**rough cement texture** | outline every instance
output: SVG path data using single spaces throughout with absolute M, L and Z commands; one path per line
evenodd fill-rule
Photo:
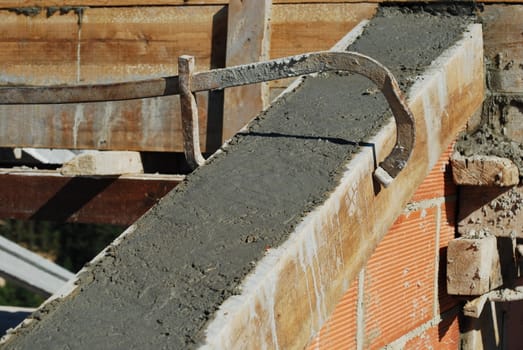
M 523 237 L 523 195 L 523 188 L 521 185 L 510 188 L 504 188 L 488 187 L 477 192 L 477 188 L 465 186 L 460 189 L 460 194 L 458 232 L 463 235 L 468 235 L 472 232 L 477 232 L 481 230 L 487 230 L 494 235 L 498 237 Z
M 523 176 L 523 144 L 509 139 L 494 125 L 489 123 L 483 123 L 477 130 L 471 133 L 462 133 L 458 138 L 455 148 L 459 152 L 464 156 L 467 157 L 475 155 L 490 155 L 510 159 L 519 168 L 520 180 Z
M 36 343 L 41 350 L 71 347 L 78 349 L 113 348 L 193 348 L 203 340 L 206 324 L 226 298 L 241 291 L 241 282 L 263 256 L 268 248 L 281 244 L 305 214 L 321 203 L 336 186 L 344 165 L 358 147 L 357 142 L 366 140 L 385 123 L 386 102 L 368 81 L 360 77 L 331 74 L 308 79 L 293 93 L 280 100 L 253 122 L 248 131 L 235 137 L 229 146 L 207 165 L 200 168 L 136 223 L 137 229 L 83 274 L 79 282 L 79 289 L 63 301 L 51 303 L 32 316 L 41 321 L 34 322 L 8 343 L 9 348 L 32 349 Z M 463 28 L 471 20 L 446 14 L 411 13 L 387 8 L 374 18 L 364 34 L 351 49 L 373 56 L 391 69 L 398 77 L 404 87 L 443 51 L 459 39 Z

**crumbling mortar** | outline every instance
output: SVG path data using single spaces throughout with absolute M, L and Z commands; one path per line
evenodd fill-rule
M 58 12 L 61 15 L 65 15 L 72 12 L 77 16 L 77 25 L 81 26 L 83 19 L 84 12 L 87 7 L 79 6 L 64 6 L 60 7 L 56 6 L 52 6 L 47 8 L 37 7 L 25 7 L 11 8 L 5 9 L 9 12 L 12 12 L 17 14 L 29 17 L 35 17 L 42 13 L 45 9 L 46 16 L 47 18 L 51 17 Z
M 71 12 L 73 12 L 77 17 L 77 23 L 80 27 L 82 25 L 84 13 L 86 9 L 86 7 L 85 7 L 84 7 L 62 6 L 64 7 L 51 7 L 47 8 L 46 15 L 48 18 L 52 16 L 57 12 L 61 15 L 65 15 Z
M 40 14 L 42 10 L 42 8 L 38 7 L 22 7 L 18 8 L 8 8 L 7 11 L 16 13 L 17 15 L 21 15 L 29 17 L 34 17 Z

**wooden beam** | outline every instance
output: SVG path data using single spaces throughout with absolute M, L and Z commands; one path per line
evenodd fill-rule
M 103 7 L 130 6 L 152 6 L 171 5 L 175 6 L 200 5 L 227 5 L 230 0 L 5 0 L 0 6 L 4 8 L 37 7 L 45 8 L 51 6 L 80 6 Z M 274 3 L 281 4 L 310 3 L 314 4 L 319 3 L 379 3 L 393 2 L 398 3 L 419 3 L 419 1 L 407 0 L 274 0 Z M 479 0 L 478 3 L 523 3 L 523 0 Z M 441 0 L 426 0 L 423 2 L 437 2 Z
M 150 77 L 173 75 L 177 73 L 176 57 L 183 54 L 195 55 L 198 70 L 224 66 L 227 10 L 222 6 L 200 6 L 196 7 L 166 7 L 90 9 L 83 10 L 80 26 L 77 16 L 71 12 L 65 15 L 55 14 L 48 18 L 44 12 L 34 17 L 27 17 L 6 11 L 0 11 L 0 32 L 8 34 L 0 39 L 0 83 L 39 85 L 55 84 L 100 83 L 112 81 L 138 80 Z M 55 105 L 0 105 L 0 146 L 114 150 L 167 151 L 183 152 L 179 98 L 175 96 L 164 98 L 102 103 Z M 200 137 L 202 150 L 215 150 L 221 143 L 221 117 L 208 113 L 208 109 L 216 110 L 214 94 L 208 105 L 208 92 L 198 94 Z
M 349 162 L 337 188 L 323 204 L 307 215 L 291 235 L 289 240 L 279 248 L 269 252 L 243 285 L 242 294 L 229 299 L 224 303 L 207 329 L 207 348 L 258 348 L 262 339 L 268 348 L 277 347 L 291 349 L 303 348 L 331 313 L 349 284 L 357 275 L 416 189 L 467 120 L 482 105 L 484 90 L 481 25 L 474 24 L 457 44 L 443 54 L 410 90 L 408 104 L 415 117 L 417 132 L 416 146 L 407 166 L 387 189 L 377 192 L 371 176 L 375 165 L 374 149 L 379 162 L 390 151 L 395 138 L 395 128 L 393 123 L 386 125 L 371 141 L 372 149 L 364 149 Z M 344 268 L 339 267 L 340 261 L 344 262 Z
M 61 175 L 55 171 L 18 170 L 14 169 L 0 169 L 0 217 L 28 220 L 35 219 L 57 221 L 112 224 L 119 225 L 129 225 L 141 216 L 161 198 L 183 180 L 183 176 L 173 175 L 146 175 L 111 177 L 77 177 Z
M 455 183 L 459 185 L 488 186 L 495 186 L 502 187 L 513 186 L 519 184 L 519 171 L 517 166 L 509 159 L 495 156 L 477 155 L 469 157 L 463 156 L 456 152 L 451 157 L 452 174 Z
M 44 12 L 33 17 L 29 17 L 6 11 L 0 11 L 0 32 L 5 32 L 7 36 L 0 39 L 0 62 L 0 84 L 55 84 L 100 83 L 176 74 L 175 56 L 189 54 L 196 56 L 197 70 L 224 66 L 227 28 L 227 8 L 220 6 L 116 8 L 88 8 L 81 13 L 81 25 L 77 24 L 80 15 L 72 12 L 62 15 L 56 13 L 48 18 Z M 0 146 L 143 151 L 183 152 L 179 98 L 175 97 L 89 104 L 0 106 Z M 299 4 L 274 6 L 271 56 L 300 53 L 328 49 L 347 32 L 363 19 L 371 17 L 377 6 L 373 4 Z M 235 119 L 228 112 L 224 124 L 221 112 L 220 93 L 209 93 L 197 93 L 201 148 L 205 152 L 214 151 L 222 142 L 222 127 Z M 280 82 L 276 94 L 285 86 Z
M 231 0 L 228 7 L 228 24 L 226 66 L 232 66 L 262 61 L 269 59 L 270 33 L 269 23 L 271 14 L 272 0 Z M 269 95 L 269 87 L 267 82 L 258 84 L 226 89 L 224 93 L 224 101 L 222 141 L 227 140 L 237 132 L 268 105 Z

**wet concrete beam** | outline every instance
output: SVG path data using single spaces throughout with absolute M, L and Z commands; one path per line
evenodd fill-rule
M 261 344 L 276 348 L 301 348 L 322 326 L 347 288 L 354 279 L 414 192 L 458 131 L 480 106 L 483 99 L 482 46 L 482 33 L 479 25 L 471 25 L 461 41 L 442 55 L 409 91 L 409 105 L 417 121 L 417 140 L 413 155 L 407 167 L 388 189 L 377 192 L 371 178 L 374 165 L 373 148 L 377 153 L 377 158 L 382 159 L 391 148 L 395 129 L 390 123 L 369 141 L 373 149 L 364 148 L 347 165 L 341 182 L 328 200 L 307 216 L 291 235 L 290 239 L 278 249 L 271 251 L 245 283 L 245 292 L 226 301 L 217 313 L 217 317 L 208 327 L 205 349 L 234 348 L 249 348 Z M 468 86 L 472 94 L 465 93 L 464 86 Z

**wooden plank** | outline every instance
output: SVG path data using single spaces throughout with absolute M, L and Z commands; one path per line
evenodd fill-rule
M 4 21 L 0 21 L 0 33 L 11 33 L 7 41 L 0 40 L 0 80 L 5 84 L 36 84 L 95 83 L 138 79 L 177 74 L 176 56 L 186 53 L 195 55 L 200 69 L 207 69 L 224 64 L 226 28 L 226 12 L 222 6 L 202 6 L 195 8 L 179 7 L 107 9 L 86 9 L 83 14 L 81 29 L 72 13 L 62 16 L 55 14 L 47 19 L 44 13 L 32 18 L 1 10 Z M 179 99 L 175 96 L 165 98 L 89 104 L 0 106 L 0 145 L 6 147 L 39 147 L 80 149 L 91 148 L 104 150 L 183 151 Z M 208 118 L 208 109 L 217 110 L 217 94 L 213 92 L 210 106 L 206 93 L 198 93 L 198 99 L 201 148 L 211 152 L 221 144 L 221 115 L 213 114 Z M 39 57 L 52 57 L 60 49 L 52 44 L 55 38 L 63 38 L 63 42 L 74 41 L 77 35 L 81 35 L 80 43 L 76 42 L 72 45 L 69 62 L 63 55 L 42 65 L 31 63 Z M 10 47 L 10 42 L 23 44 L 26 38 L 36 41 L 43 40 L 34 51 L 24 51 L 22 58 L 2 54 Z M 60 33 L 62 27 L 71 31 L 69 36 Z M 23 61 L 18 67 L 10 68 L 16 60 Z M 18 24 L 12 28 L 9 23 Z M 207 129 L 208 121 L 211 127 Z
M 48 17 L 43 12 L 33 17 L 28 17 L 7 11 L 0 11 L 0 85 L 9 84 L 32 84 L 36 85 L 55 84 L 68 84 L 76 82 L 77 72 L 78 25 L 76 16 L 72 12 L 64 15 Z
M 63 16 L 56 14 L 47 19 L 43 13 L 35 17 L 28 17 L 5 11 L 0 11 L 5 17 L 4 31 L 10 31 L 9 21 L 19 23 L 15 34 L 11 34 L 13 42 L 23 42 L 27 37 L 39 40 L 38 33 L 48 33 L 41 50 L 25 53 L 23 63 L 10 74 L 0 74 L 4 83 L 30 84 L 85 83 L 130 80 L 176 73 L 175 58 L 181 53 L 195 54 L 200 70 L 224 64 L 227 13 L 222 6 L 200 6 L 195 7 L 164 7 L 108 9 L 102 8 L 85 9 L 82 16 L 81 33 L 76 16 L 71 12 Z M 183 152 L 178 96 L 165 98 L 120 102 L 67 105 L 0 106 L 0 145 L 6 147 L 36 147 L 113 150 L 166 151 Z M 308 46 L 285 51 L 289 53 L 327 49 L 363 18 L 368 18 L 374 13 L 375 5 L 359 4 L 330 4 L 321 11 L 318 5 L 305 5 L 301 4 L 289 11 L 279 10 L 280 32 L 285 38 L 277 41 L 283 47 L 296 42 L 291 39 L 299 34 L 296 30 L 307 29 L 308 37 L 315 37 L 311 26 L 321 22 L 321 17 L 314 14 L 326 15 L 330 12 L 340 14 L 323 23 L 321 40 L 304 41 Z M 205 151 L 215 150 L 221 143 L 223 121 L 220 113 L 207 114 L 209 110 L 221 111 L 220 93 L 213 93 L 210 105 L 205 92 L 198 96 L 201 149 Z M 46 65 L 40 66 L 32 63 L 35 55 L 45 57 L 44 52 L 54 53 L 58 48 L 51 45 L 65 20 L 72 33 L 64 41 L 71 39 L 74 43 L 71 48 L 70 68 L 61 69 L 62 56 Z M 16 58 L 12 57 L 2 67 L 11 67 Z M 284 25 L 286 13 L 291 16 L 288 24 Z M 81 37 L 80 42 L 73 40 L 76 35 Z M 330 20 L 334 29 L 328 30 Z M 56 27 L 45 27 L 56 22 Z M 276 51 L 283 52 L 276 44 Z M 35 25 L 38 30 L 30 31 Z M 313 21 L 306 25 L 309 18 Z
M 257 348 L 261 339 L 268 348 L 278 346 L 288 349 L 303 348 L 328 317 L 350 283 L 357 275 L 421 182 L 470 116 L 481 106 L 484 90 L 481 25 L 475 24 L 459 43 L 444 54 L 410 90 L 408 103 L 416 119 L 417 136 L 415 149 L 406 167 L 386 190 L 377 191 L 371 177 L 375 164 L 374 149 L 380 161 L 392 147 L 395 131 L 393 123 L 386 125 L 371 142 L 374 147 L 365 149 L 350 161 L 338 187 L 322 205 L 306 216 L 291 235 L 288 241 L 278 248 L 270 251 L 242 287 L 242 294 L 229 299 L 222 305 L 215 319 L 207 329 L 207 348 Z M 344 268 L 339 266 L 341 260 Z
M 201 6 L 197 7 L 150 7 L 113 9 L 97 8 L 84 10 L 81 28 L 81 82 L 98 83 L 142 79 L 177 74 L 177 58 L 184 54 L 194 56 L 196 60 L 197 70 L 209 69 L 215 66 L 223 66 L 225 54 L 226 20 L 226 9 L 222 6 Z M 216 37 L 224 42 L 218 43 Z
M 360 22 L 365 19 L 370 19 L 375 13 L 377 6 L 373 4 L 362 4 L 334 3 L 332 4 L 308 4 L 274 5 L 271 18 L 271 44 L 270 57 L 275 58 L 315 51 L 330 49 L 333 45 Z
M 179 98 L 179 96 L 170 97 L 119 102 L 70 104 L 66 105 L 8 105 L 0 106 L 0 143 L 2 147 L 22 147 L 84 149 L 183 152 Z M 212 132 L 207 130 L 207 92 L 197 95 L 199 115 L 201 149 L 208 150 L 209 140 L 221 138 L 221 133 L 214 138 Z M 219 142 L 210 143 L 216 147 Z
M 266 60 L 269 58 L 270 34 L 269 22 L 271 14 L 272 0 L 231 0 L 228 7 L 228 26 L 227 43 L 226 66 L 232 66 Z M 269 95 L 268 82 L 226 89 L 224 93 L 224 100 L 222 140 L 227 140 L 232 136 L 268 105 Z
M 469 157 L 462 156 L 458 153 L 454 153 L 451 158 L 452 174 L 455 183 L 459 185 L 490 186 L 497 186 L 501 187 L 512 186 L 519 184 L 519 172 L 518 168 L 510 159 L 493 156 L 476 155 Z
M 96 6 L 100 7 L 123 6 L 148 6 L 171 5 L 208 5 L 212 4 L 220 5 L 224 5 L 228 4 L 229 0 L 4 0 L 0 7 L 5 8 L 36 7 L 63 6 Z M 407 0 L 274 0 L 274 3 L 281 4 L 312 3 L 310 4 L 321 3 L 384 3 L 388 2 L 403 3 L 419 3 L 419 1 Z M 521 0 L 479 0 L 478 3 L 523 3 Z M 426 0 L 423 2 L 437 2 L 442 0 Z
M 42 220 L 129 225 L 135 221 L 182 180 L 184 176 L 172 175 L 154 175 L 107 177 L 80 177 L 64 176 L 55 171 L 40 171 L 28 170 L 0 169 L 0 217 L 28 220 L 37 219 Z
M 80 16 L 71 11 L 63 15 L 58 12 L 48 17 L 45 11 L 30 17 L 3 10 L 0 14 L 0 84 L 49 85 L 47 84 L 98 83 L 144 79 L 152 77 L 173 75 L 177 73 L 177 57 L 185 53 L 195 56 L 199 71 L 224 64 L 226 28 L 226 9 L 222 6 L 200 6 L 196 7 L 156 7 L 105 9 L 94 8 L 83 10 Z

